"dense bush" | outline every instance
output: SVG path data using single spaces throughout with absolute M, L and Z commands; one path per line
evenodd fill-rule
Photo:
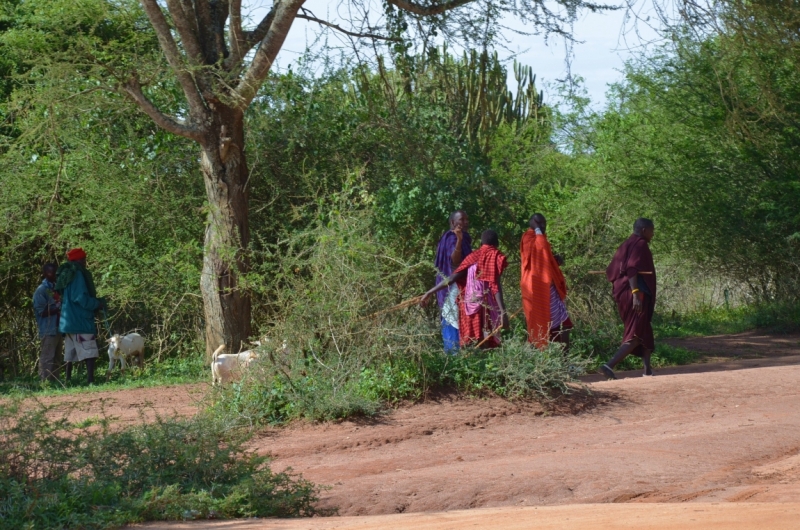
M 419 398 L 433 386 L 454 386 L 468 392 L 490 392 L 509 397 L 548 398 L 568 390 L 567 385 L 586 363 L 578 358 L 566 359 L 557 347 L 543 353 L 529 346 L 520 335 L 491 353 L 466 351 L 454 358 L 442 354 L 438 318 L 430 318 L 435 309 L 424 311 L 414 305 L 392 311 L 400 303 L 423 293 L 435 272 L 429 263 L 407 263 L 372 231 L 370 195 L 354 190 L 341 197 L 341 207 L 302 233 L 295 233 L 275 249 L 271 279 L 280 287 L 270 302 L 281 309 L 261 330 L 268 340 L 259 350 L 260 358 L 245 380 L 221 391 L 226 395 L 216 404 L 227 417 L 233 415 L 248 423 L 280 422 L 299 417 L 322 420 L 374 414 L 387 403 Z M 519 280 L 512 275 L 504 280 L 509 287 Z M 518 305 L 519 301 L 511 297 L 508 303 Z
M 107 528 L 140 521 L 261 516 L 313 516 L 318 488 L 299 477 L 285 473 L 273 473 L 267 465 L 267 460 L 246 451 L 247 435 L 206 416 L 189 419 L 165 418 L 131 427 L 112 426 L 107 419 L 73 424 L 53 409 L 29 403 L 6 403 L 0 406 L 0 524 L 4 529 Z

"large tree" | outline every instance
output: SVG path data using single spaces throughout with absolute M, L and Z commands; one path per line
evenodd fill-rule
M 392 53 L 401 55 L 412 43 L 435 44 L 439 40 L 461 40 L 461 44 L 486 46 L 504 30 L 501 23 L 505 14 L 530 24 L 531 31 L 568 35 L 566 29 L 582 7 L 593 10 L 605 7 L 582 0 L 494 0 L 339 0 L 337 12 L 348 14 L 340 20 L 318 18 L 304 7 L 305 0 L 277 0 L 265 7 L 256 2 L 243 8 L 243 0 L 138 0 L 158 42 L 148 42 L 133 15 L 127 29 L 95 15 L 93 24 L 74 23 L 69 32 L 90 32 L 94 37 L 80 46 L 61 47 L 61 64 L 71 63 L 66 77 L 87 72 L 90 64 L 104 68 L 110 83 L 100 86 L 121 92 L 162 129 L 197 143 L 208 202 L 201 287 L 205 311 L 207 352 L 223 342 L 235 351 L 251 336 L 251 304 L 242 280 L 248 269 L 249 224 L 248 219 L 248 167 L 245 151 L 245 113 L 267 79 L 293 25 L 299 18 L 346 37 L 357 52 L 364 41 L 377 51 L 377 43 L 390 43 Z M 61 0 L 37 3 L 53 17 L 63 12 L 132 11 L 131 0 L 84 0 L 75 4 Z M 127 31 L 140 37 L 114 40 L 112 34 Z M 174 97 L 164 95 L 164 85 L 171 83 L 178 88 Z M 261 13 L 259 19 L 248 25 L 246 13 Z M 131 53 L 132 47 L 150 50 L 146 53 Z M 2 0 L 6 4 L 25 5 L 12 0 Z M 165 63 L 165 72 L 153 65 Z

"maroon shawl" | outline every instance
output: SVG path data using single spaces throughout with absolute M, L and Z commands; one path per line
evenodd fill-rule
M 656 274 L 652 254 L 646 240 L 639 235 L 633 234 L 619 247 L 606 271 L 607 279 L 613 283 L 613 295 L 625 328 L 623 342 L 627 342 L 637 337 L 641 339 L 643 348 L 654 350 L 654 340 L 651 322 L 656 300 Z M 629 278 L 638 273 L 638 288 L 644 293 L 644 309 L 640 315 L 634 310 Z M 653 274 L 639 274 L 642 272 L 650 272 Z M 642 352 L 634 352 L 640 356 Z

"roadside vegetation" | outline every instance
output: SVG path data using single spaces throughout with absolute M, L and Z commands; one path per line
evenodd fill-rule
M 73 65 L 69 50 L 103 49 L 123 67 L 135 59 L 132 49 L 148 56 L 159 83 L 146 88 L 165 112 L 182 115 L 180 87 L 155 46 L 158 42 L 137 2 L 8 2 L 0 2 L 0 373 L 0 526 L 11 528 L 102 528 L 141 520 L 260 515 L 311 515 L 318 489 L 301 478 L 270 472 L 266 461 L 243 450 L 251 427 L 369 415 L 443 387 L 472 395 L 548 401 L 572 391 L 575 377 L 607 360 L 618 346 L 621 330 L 606 278 L 589 272 L 603 270 L 638 216 L 653 218 L 657 229 L 652 246 L 659 275 L 656 339 L 753 330 L 796 331 L 800 325 L 800 157 L 800 73 L 797 33 L 800 8 L 777 3 L 730 0 L 665 26 L 664 45 L 630 61 L 604 109 L 593 108 L 577 84 L 545 101 L 530 66 L 502 62 L 490 49 L 455 54 L 445 47 L 419 50 L 400 45 L 386 48 L 372 65 L 329 54 L 322 69 L 311 53 L 268 78 L 245 113 L 249 243 L 230 252 L 247 265 L 236 280 L 252 304 L 252 340 L 264 339 L 258 362 L 242 381 L 220 389 L 202 419 L 172 419 L 116 430 L 105 420 L 75 426 L 44 408 L 24 408 L 15 398 L 210 380 L 205 333 L 201 274 L 209 204 L 195 144 L 161 129 L 112 91 L 98 90 L 103 73 Z M 468 211 L 473 239 L 484 229 L 495 228 L 511 264 L 503 280 L 509 310 L 519 310 L 518 244 L 532 212 L 545 213 L 554 250 L 564 256 L 571 318 L 576 323 L 569 356 L 555 346 L 540 352 L 525 343 L 523 317 L 516 318 L 498 350 L 442 354 L 437 311 L 414 306 L 392 309 L 432 286 L 434 248 L 455 208 Z M 80 371 L 69 386 L 36 382 L 37 336 L 30 301 L 42 262 L 59 261 L 71 246 L 85 247 L 100 295 L 111 300 L 110 328 L 101 327 L 100 346 L 110 333 L 140 332 L 148 342 L 145 371 L 106 375 L 101 365 L 96 388 L 85 387 Z M 659 343 L 652 359 L 655 368 L 695 361 L 695 353 Z M 44 42 L 41 36 L 58 34 L 64 41 Z M 637 359 L 627 359 L 621 368 L 637 368 Z M 398 32 L 408 23 L 390 16 Z
M 63 528 L 106 529 L 143 521 L 247 517 L 290 517 L 314 515 L 319 488 L 295 475 L 269 471 L 267 459 L 248 452 L 245 447 L 249 435 L 206 415 L 189 418 L 164 417 L 132 427 L 114 428 L 109 417 L 73 424 L 68 419 L 68 411 L 58 411 L 35 402 L 5 401 L 0 406 L 0 524 L 4 529 Z

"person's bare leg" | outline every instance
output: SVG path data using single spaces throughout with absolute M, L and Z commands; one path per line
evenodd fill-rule
M 562 330 L 559 336 L 559 342 L 564 345 L 563 351 L 565 356 L 569 356 L 570 346 L 570 329 L 565 329 L 567 330 Z
M 653 376 L 653 371 L 651 365 L 651 357 L 652 351 L 647 349 L 643 349 L 642 359 L 644 366 L 644 376 Z
M 616 379 L 616 376 L 613 370 L 614 367 L 626 357 L 635 351 L 639 347 L 641 342 L 639 338 L 634 338 L 633 340 L 623 343 L 609 362 L 601 366 L 599 372 L 611 379 Z M 648 358 L 648 364 L 649 362 L 649 356 Z
M 66 362 L 65 374 L 66 382 L 70 382 L 72 374 L 73 366 L 74 363 L 70 362 Z

